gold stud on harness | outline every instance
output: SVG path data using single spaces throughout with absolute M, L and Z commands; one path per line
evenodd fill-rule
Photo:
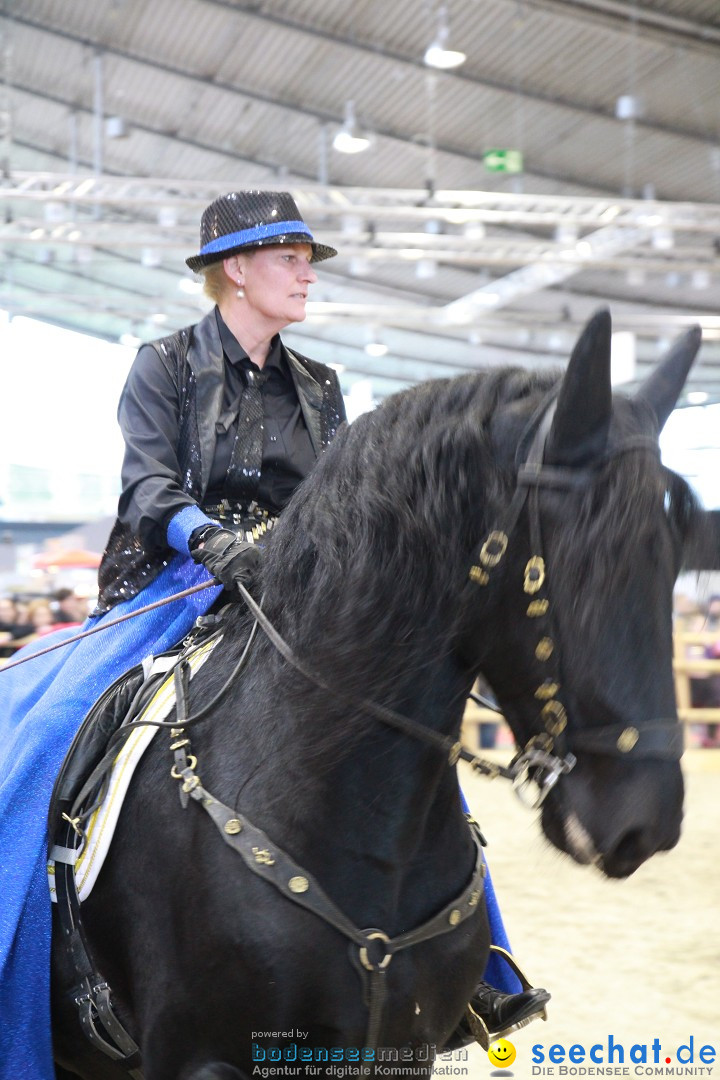
M 307 892 L 309 888 L 309 882 L 307 878 L 301 875 L 297 875 L 290 878 L 288 882 L 288 887 L 290 891 L 298 895 Z
M 502 531 L 494 530 L 489 535 L 483 544 L 479 554 L 479 561 L 486 567 L 493 567 L 497 565 L 504 555 L 508 545 L 508 536 Z
M 268 849 L 260 849 L 257 847 L 253 847 L 252 850 L 256 862 L 262 865 L 271 866 L 275 864 L 275 860 Z
M 535 650 L 535 655 L 538 660 L 545 661 L 551 656 L 554 649 L 554 644 L 551 638 L 547 637 L 542 637 L 538 643 Z
M 546 730 L 550 735 L 555 736 L 559 735 L 566 728 L 567 722 L 567 714 L 562 704 L 554 699 L 546 703 L 541 711 L 541 715 L 545 725 Z
M 542 556 L 532 556 L 526 565 L 524 579 L 524 591 L 529 594 L 533 594 L 539 591 L 543 584 L 545 579 L 545 565 Z
M 557 694 L 560 686 L 556 683 L 551 681 L 545 681 L 536 689 L 534 697 L 539 700 L 548 700 L 554 698 Z
M 618 750 L 622 753 L 628 753 L 634 748 L 639 738 L 639 733 L 637 729 L 633 727 L 628 727 L 619 736 L 616 743 Z

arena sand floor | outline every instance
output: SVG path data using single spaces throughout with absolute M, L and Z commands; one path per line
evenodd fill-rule
M 594 870 L 576 865 L 549 846 L 540 831 L 537 813 L 524 808 L 503 781 L 487 782 L 461 764 L 461 782 L 471 808 L 488 838 L 488 859 L 516 957 L 530 979 L 553 993 L 547 1022 L 535 1022 L 509 1037 L 517 1053 L 510 1070 L 517 1080 L 535 1077 L 589 1077 L 606 1074 L 590 1071 L 608 1067 L 608 1041 L 624 1047 L 624 1064 L 614 1050 L 612 1063 L 622 1076 L 720 1076 L 720 750 L 690 750 L 685 754 L 686 802 L 682 837 L 675 850 L 655 856 L 626 881 L 609 881 Z M 479 1047 L 472 1047 L 464 1061 L 455 1055 L 452 1074 L 474 1080 L 491 1076 L 496 1068 Z M 567 1054 L 572 1045 L 584 1048 L 585 1062 L 573 1064 Z M 632 1046 L 647 1046 L 647 1062 L 629 1060 Z M 553 1044 L 565 1050 L 564 1062 L 549 1062 L 548 1053 Z M 534 1061 L 536 1044 L 542 1044 L 545 1062 Z M 604 1059 L 602 1064 L 589 1060 L 590 1048 L 599 1044 L 594 1057 Z M 713 1063 L 707 1050 L 700 1059 L 701 1048 L 711 1046 L 717 1054 Z M 659 1063 L 654 1063 L 653 1040 L 659 1039 Z M 492 751 L 489 755 L 505 760 L 508 751 Z M 438 1061 L 436 1071 L 441 1076 L 449 1063 Z

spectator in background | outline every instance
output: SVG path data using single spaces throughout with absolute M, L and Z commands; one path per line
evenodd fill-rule
M 704 607 L 683 594 L 676 594 L 674 601 L 674 620 L 675 630 L 682 634 L 705 634 L 709 632 L 717 633 L 717 640 L 707 644 L 693 643 L 685 644 L 685 656 L 690 660 L 720 660 L 720 596 L 712 595 Z M 707 671 L 695 671 L 689 676 L 690 704 L 693 709 L 720 709 L 720 674 Z M 718 746 L 718 723 L 701 724 L 692 724 L 691 730 L 702 747 Z
M 76 594 L 74 590 L 67 588 L 60 588 L 54 595 L 55 622 L 59 626 L 82 624 L 89 615 L 87 599 Z
M 0 642 L 14 641 L 30 635 L 34 628 L 25 621 L 21 621 L 16 603 L 12 597 L 0 596 Z
M 28 601 L 22 597 L 15 597 L 15 605 L 18 623 L 24 626 L 29 625 L 28 612 Z
M 55 628 L 55 616 L 51 607 L 50 600 L 45 598 L 39 598 L 31 601 L 28 606 L 27 617 L 33 633 L 39 636 L 48 633 L 50 630 Z
M 704 650 L 705 659 L 720 660 L 720 596 L 714 594 L 708 601 L 706 611 L 706 617 L 703 630 L 707 632 L 717 632 L 717 640 L 707 645 Z M 705 696 L 704 707 L 720 708 L 720 674 L 709 674 L 705 680 Z M 718 723 L 708 723 L 702 745 L 710 747 L 718 745 Z

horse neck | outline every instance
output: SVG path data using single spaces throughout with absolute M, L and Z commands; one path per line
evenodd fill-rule
M 238 806 L 324 885 L 348 915 L 364 924 L 392 928 L 420 921 L 457 893 L 467 879 L 472 859 L 467 827 L 462 814 L 456 773 L 445 753 L 362 715 L 362 707 L 340 705 L 325 692 L 305 686 L 305 696 L 287 667 L 266 656 L 265 660 L 273 669 L 273 704 L 264 714 L 274 732 L 264 731 L 264 743 L 276 749 L 242 786 Z M 458 731 L 466 680 L 447 660 L 408 680 L 400 696 L 403 712 L 429 729 Z M 259 755 L 237 728 L 237 754 L 248 759 Z M 339 732 L 322 754 L 323 728 Z M 249 706 L 237 703 L 242 712 Z

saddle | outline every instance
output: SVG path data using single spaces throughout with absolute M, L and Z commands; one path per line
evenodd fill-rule
M 51 850 L 59 831 L 65 831 L 66 823 L 79 817 L 86 818 L 102 799 L 106 780 L 124 740 L 134 730 L 128 725 L 141 715 L 169 672 L 188 649 L 201 646 L 217 631 L 221 617 L 217 615 L 208 615 L 199 618 L 190 634 L 176 647 L 156 656 L 150 656 L 124 673 L 109 686 L 89 711 L 73 739 L 54 784 L 48 815 L 48 837 Z

